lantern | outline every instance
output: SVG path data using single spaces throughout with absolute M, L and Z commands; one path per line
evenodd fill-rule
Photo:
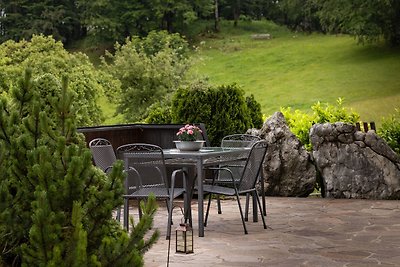
M 193 230 L 189 224 L 185 223 L 181 223 L 177 229 L 176 230 L 176 252 L 181 253 L 190 254 L 188 253 L 193 253 Z

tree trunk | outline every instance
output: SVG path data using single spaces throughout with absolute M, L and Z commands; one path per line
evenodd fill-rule
M 234 22 L 234 26 L 235 28 L 238 24 L 239 19 L 240 15 L 240 0 L 236 0 L 236 4 L 233 10 Z
M 214 13 L 215 15 L 214 20 L 215 18 L 214 24 L 214 28 L 215 32 L 219 32 L 220 28 L 219 27 L 219 13 L 218 4 L 218 0 L 216 0 L 214 2 L 215 6 Z

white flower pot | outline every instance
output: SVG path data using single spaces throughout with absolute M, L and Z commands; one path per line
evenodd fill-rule
M 205 142 L 206 141 L 174 141 L 176 148 L 182 151 L 196 151 L 200 150 Z

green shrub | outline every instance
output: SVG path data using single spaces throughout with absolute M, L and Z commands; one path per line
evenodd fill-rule
M 311 115 L 306 113 L 299 110 L 292 111 L 290 107 L 286 108 L 282 108 L 280 110 L 283 114 L 291 131 L 300 141 L 306 148 L 307 150 L 311 150 L 311 146 L 309 138 L 309 131 L 312 126 L 315 119 L 315 115 Z
M 400 109 L 396 109 L 396 112 L 388 117 L 382 119 L 382 123 L 381 127 L 377 130 L 378 135 L 382 137 L 388 144 L 396 153 L 400 154 Z
M 313 124 L 318 123 L 323 123 L 328 122 L 333 123 L 338 122 L 342 122 L 354 124 L 359 120 L 359 115 L 355 112 L 344 107 L 343 106 L 343 98 L 338 98 L 336 105 L 328 104 L 330 103 L 322 104 L 318 102 L 311 107 L 313 113 L 311 114 L 306 113 L 299 110 L 292 111 L 290 107 L 286 108 L 281 108 L 281 111 L 284 115 L 290 129 L 296 136 L 300 141 L 306 148 L 307 150 L 311 150 L 312 148 L 309 138 L 309 131 Z
M 118 84 L 112 77 L 95 68 L 86 55 L 81 53 L 68 53 L 63 47 L 62 42 L 57 42 L 51 37 L 40 36 L 33 36 L 29 42 L 24 40 L 18 42 L 10 41 L 5 42 L 0 45 L 0 91 L 3 95 L 8 94 L 13 87 L 17 86 L 19 79 L 27 68 L 32 69 L 32 80 L 37 82 L 37 90 L 41 91 L 42 98 L 49 96 L 54 94 L 54 90 L 59 91 L 62 76 L 67 74 L 69 82 L 69 87 L 74 95 L 78 126 L 99 125 L 103 120 L 102 112 L 97 103 L 98 97 L 106 91 L 115 91 Z
M 230 85 L 222 85 L 214 88 L 206 85 L 199 85 L 195 88 L 180 88 L 173 96 L 171 110 L 172 122 L 177 123 L 205 123 L 207 128 L 207 132 L 211 145 L 218 146 L 225 135 L 236 133 L 244 133 L 250 128 L 254 127 L 252 116 L 255 117 L 254 121 L 259 122 L 262 117 L 261 111 L 257 113 L 256 103 L 254 99 L 251 100 L 252 108 L 248 108 L 244 94 L 244 91 L 235 84 Z
M 36 86 L 35 90 L 40 90 L 42 97 L 47 97 L 53 94 L 55 90 L 60 90 L 61 79 L 63 75 L 69 76 L 69 87 L 74 95 L 74 101 L 76 105 L 77 125 L 82 126 L 97 125 L 103 121 L 102 111 L 97 104 L 98 97 L 106 92 L 112 92 L 117 90 L 118 83 L 115 79 L 101 71 L 96 69 L 85 54 L 79 53 L 68 53 L 63 47 L 62 42 L 57 42 L 51 37 L 41 36 L 33 36 L 30 41 L 21 40 L 20 42 L 8 41 L 0 44 L 0 92 L 4 95 L 8 94 L 12 88 L 18 86 L 18 81 L 28 67 L 32 70 L 32 81 L 36 81 Z
M 343 98 L 337 98 L 336 105 L 332 105 L 328 103 L 325 104 L 325 108 L 319 101 L 311 107 L 316 117 L 316 123 L 320 123 L 331 122 L 331 123 L 338 122 L 345 122 L 354 124 L 359 121 L 360 115 L 355 112 L 344 107 L 343 106 Z
M 248 108 L 252 122 L 253 128 L 256 128 L 260 129 L 263 125 L 263 118 L 261 114 L 262 114 L 261 109 L 261 104 L 256 101 L 253 94 L 249 96 L 246 96 L 246 104 Z

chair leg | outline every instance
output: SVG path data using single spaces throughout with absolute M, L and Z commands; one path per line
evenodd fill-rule
M 173 198 L 171 198 L 169 202 L 169 205 L 167 205 L 168 209 L 168 215 L 167 232 L 166 238 L 168 241 L 171 237 L 171 231 L 172 219 L 173 203 Z
M 248 192 L 246 195 L 246 199 L 245 214 L 245 221 L 248 221 L 249 205 L 249 201 L 250 197 Z
M 143 213 L 142 215 L 142 211 L 140 203 L 140 199 L 136 200 L 138 201 L 138 205 L 139 217 L 141 220 Z
M 220 195 L 218 193 L 217 198 L 217 200 L 218 214 L 222 214 L 221 205 L 220 199 Z
M 211 201 L 212 195 L 213 194 L 209 193 L 209 198 L 207 206 L 206 214 L 204 222 L 204 227 L 208 226 L 207 225 L 208 218 Z
M 128 232 L 129 230 L 129 198 L 125 198 L 124 201 L 124 222 L 125 228 Z
M 243 211 L 241 206 L 239 194 L 237 192 L 236 195 L 237 200 L 240 213 L 243 226 L 244 230 L 244 233 L 247 234 L 248 234 L 248 233 L 245 222 L 243 214 Z
M 264 216 L 262 209 L 261 202 L 259 198 L 259 196 L 256 190 L 255 193 L 257 200 L 260 211 L 261 216 L 263 223 L 264 229 L 267 229 L 267 227 Z

